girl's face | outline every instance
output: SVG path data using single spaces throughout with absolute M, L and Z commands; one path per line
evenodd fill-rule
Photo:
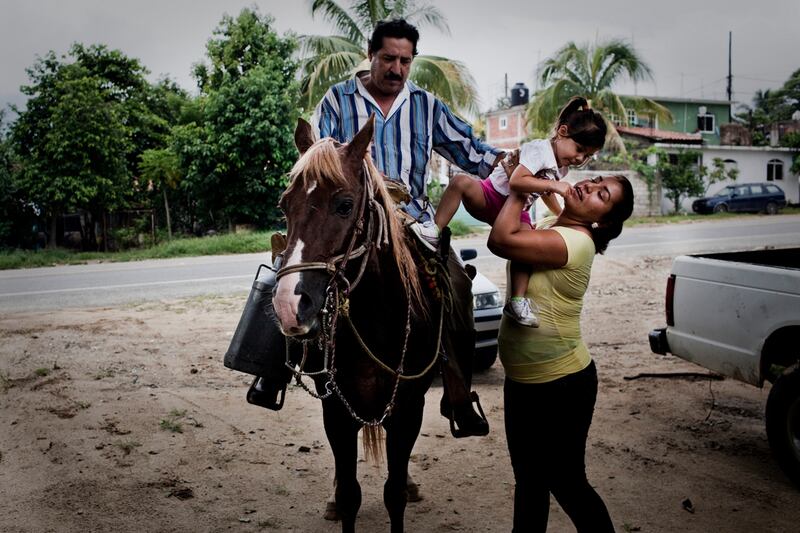
M 600 148 L 585 147 L 577 143 L 571 138 L 566 136 L 567 132 L 567 127 L 562 125 L 558 129 L 556 136 L 552 143 L 558 167 L 581 167 L 590 161 L 592 157 Z

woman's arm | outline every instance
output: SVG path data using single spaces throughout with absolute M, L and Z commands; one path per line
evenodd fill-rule
M 540 197 L 550 212 L 557 216 L 561 214 L 562 208 L 555 196 L 552 194 L 545 194 Z
M 568 258 L 567 245 L 559 233 L 553 230 L 522 230 L 520 226 L 520 217 L 527 195 L 512 192 L 494 223 L 488 241 L 488 247 L 494 254 L 506 259 L 517 261 L 532 265 L 553 268 L 563 267 L 567 262 Z

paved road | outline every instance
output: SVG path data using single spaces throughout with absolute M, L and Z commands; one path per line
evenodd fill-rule
M 259 263 L 269 261 L 269 253 L 226 256 L 216 256 L 133 262 L 67 266 L 7 271 L 0 271 L 0 312 L 113 305 L 163 299 L 181 298 L 211 294 L 226 295 L 248 291 Z M 800 216 L 784 216 L 774 217 L 751 217 L 676 225 L 642 226 L 628 229 L 609 248 L 607 255 L 621 258 L 632 255 L 676 255 L 695 252 L 746 249 L 768 246 L 800 246 Z M 457 248 L 471 247 L 478 249 L 477 268 L 484 273 L 502 271 L 504 264 L 487 250 L 485 235 L 454 241 Z

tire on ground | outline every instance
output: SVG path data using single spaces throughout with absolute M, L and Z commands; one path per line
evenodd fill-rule
M 474 371 L 481 372 L 490 368 L 495 362 L 497 358 L 497 346 L 489 346 L 491 347 L 475 348 Z
M 778 464 L 791 480 L 800 488 L 800 367 L 796 366 L 791 372 L 783 374 L 775 382 L 770 392 L 766 407 L 766 430 L 771 450 Z

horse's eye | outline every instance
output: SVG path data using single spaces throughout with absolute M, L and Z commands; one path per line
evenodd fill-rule
M 336 214 L 343 217 L 347 217 L 351 214 L 353 207 L 353 203 L 352 199 L 347 198 L 337 202 L 336 209 Z

